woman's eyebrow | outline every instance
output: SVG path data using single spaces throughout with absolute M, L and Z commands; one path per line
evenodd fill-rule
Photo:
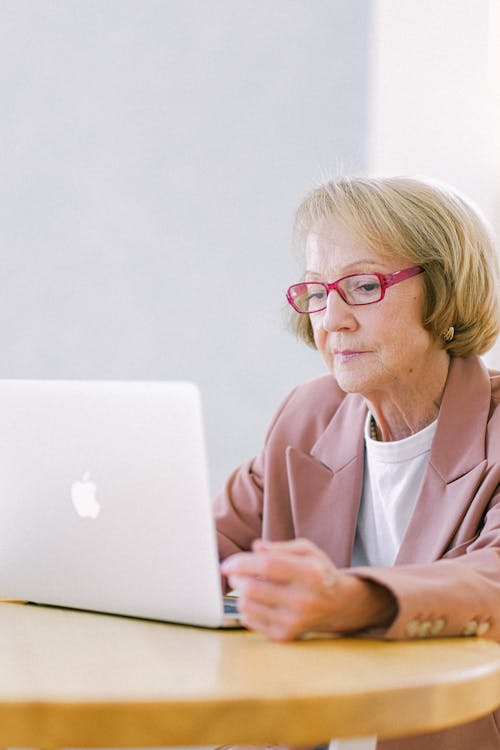
M 366 270 L 371 270 L 380 268 L 380 266 L 384 264 L 384 261 L 376 261 L 367 259 L 365 260 L 361 259 L 345 266 L 341 273 L 336 274 L 336 279 L 350 274 L 350 272 L 356 273 L 357 272 L 362 273 Z M 324 271 L 320 272 L 308 269 L 306 269 L 305 274 L 306 276 L 318 278 L 325 277 L 326 275 L 330 276 L 331 274 Z

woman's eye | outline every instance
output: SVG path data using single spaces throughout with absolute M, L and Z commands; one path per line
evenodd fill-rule
M 379 284 L 375 283 L 366 283 L 361 285 L 356 288 L 356 291 L 362 292 L 369 293 L 373 292 L 379 288 Z
M 320 291 L 316 292 L 313 292 L 307 296 L 307 301 L 309 302 L 313 300 L 317 300 L 321 301 L 325 299 L 327 293 Z

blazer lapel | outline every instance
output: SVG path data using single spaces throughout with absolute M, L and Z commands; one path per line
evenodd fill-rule
M 346 396 L 324 433 L 320 437 L 309 454 L 291 447 L 287 448 L 287 468 L 289 480 L 292 513 L 295 536 L 308 538 L 320 547 L 338 567 L 346 567 L 350 565 L 362 488 L 364 461 L 364 425 L 367 409 L 362 399 L 356 396 Z
M 467 359 L 452 358 L 448 377 L 439 413 L 437 427 L 429 458 L 429 462 L 412 516 L 396 560 L 395 564 L 431 562 L 441 557 L 449 546 L 467 510 L 481 480 L 487 463 L 485 453 L 486 429 L 491 399 L 491 388 L 488 373 L 479 358 L 472 357 Z

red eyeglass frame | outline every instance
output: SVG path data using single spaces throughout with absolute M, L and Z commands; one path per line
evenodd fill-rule
M 389 274 L 382 274 L 377 272 L 373 272 L 350 274 L 340 278 L 335 281 L 330 283 L 322 282 L 301 282 L 290 286 L 286 293 L 287 300 L 296 312 L 300 314 L 312 314 L 308 311 L 298 310 L 295 306 L 291 290 L 296 289 L 310 283 L 318 284 L 324 287 L 328 295 L 334 289 L 344 301 L 351 306 L 363 306 L 377 303 L 383 299 L 387 288 L 426 271 L 422 266 L 414 266 L 400 271 Z M 375 276 L 379 279 L 381 287 L 381 296 L 376 300 L 370 302 L 358 303 L 352 303 L 347 300 L 344 294 L 338 285 L 346 279 L 365 275 Z M 313 311 L 315 313 L 326 309 L 326 305 Z

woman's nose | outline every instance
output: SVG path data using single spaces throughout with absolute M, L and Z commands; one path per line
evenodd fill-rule
M 332 289 L 328 295 L 326 308 L 323 314 L 323 320 L 322 324 L 324 329 L 329 332 L 341 330 L 352 330 L 357 327 L 357 323 L 352 306 L 348 305 L 336 290 Z

